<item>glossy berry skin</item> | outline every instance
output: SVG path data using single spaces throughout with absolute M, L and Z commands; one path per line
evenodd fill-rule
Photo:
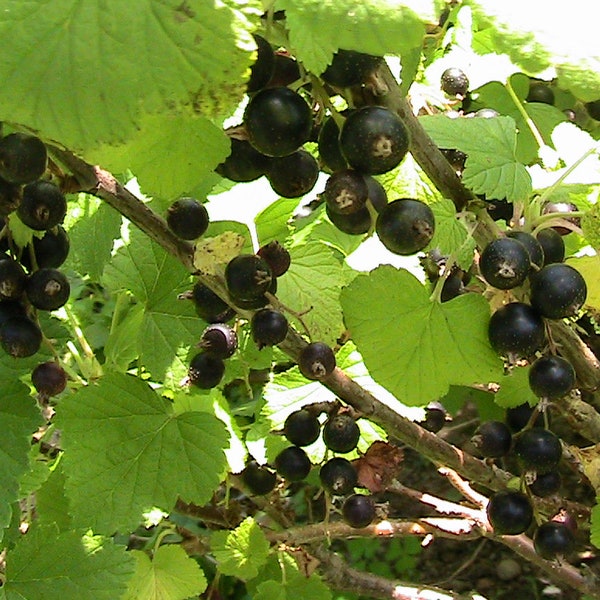
M 342 513 L 344 521 L 353 528 L 362 528 L 366 527 L 372 523 L 376 516 L 375 505 L 371 497 L 359 494 L 354 494 L 346 498 L 342 507 Z
M 349 452 L 355 449 L 360 438 L 360 430 L 354 419 L 348 414 L 339 414 L 329 418 L 325 423 L 323 427 L 323 440 L 326 447 L 334 452 L 345 453 Z
M 373 175 L 388 172 L 399 164 L 407 153 L 409 144 L 409 134 L 404 124 L 397 114 L 386 108 L 377 106 L 366 106 L 352 112 L 345 120 L 340 135 L 340 145 L 343 155 L 351 167 L 362 173 Z
M 273 346 L 282 342 L 287 335 L 288 329 L 288 322 L 285 316 L 280 312 L 274 309 L 264 308 L 254 313 L 251 322 L 251 330 L 253 338 L 259 349 L 261 349 L 266 346 Z
M 486 510 L 487 516 L 496 534 L 503 535 L 517 535 L 526 531 L 532 523 L 533 517 L 533 508 L 527 496 L 521 492 L 515 491 L 501 491 L 496 493 L 491 497 Z
M 266 87 L 288 87 L 296 81 L 300 79 L 301 75 L 297 60 L 291 56 L 284 50 L 282 51 L 276 51 L 274 57 L 274 66 L 272 75 Z
M 184 240 L 195 240 L 205 233 L 209 224 L 209 216 L 207 210 L 203 204 L 194 198 L 185 197 L 179 199 L 172 203 L 167 212 L 166 218 L 169 229 L 178 237 Z
M 32 356 L 40 349 L 42 340 L 42 333 L 38 325 L 28 318 L 24 316 L 17 316 L 9 318 L 0 325 L 0 344 L 6 353 L 16 358 L 22 358 Z
M 257 46 L 257 56 L 255 61 L 251 68 L 250 76 L 246 88 L 247 93 L 251 94 L 265 87 L 271 78 L 274 69 L 275 57 L 274 51 L 268 41 L 258 34 L 252 34 Z
M 244 254 L 234 257 L 227 265 L 225 271 L 225 277 L 226 285 L 230 295 L 234 300 L 253 301 L 262 297 L 269 289 L 274 278 L 267 262 L 259 256 L 251 254 Z
M 442 404 L 436 401 L 429 404 L 425 410 L 425 419 L 419 423 L 423 428 L 433 433 L 437 433 L 439 431 L 445 426 L 448 414 Z
M 232 181 L 239 182 L 247 182 L 256 180 L 265 174 L 270 164 L 271 158 L 264 155 L 256 150 L 248 141 L 231 138 L 231 151 L 228 157 L 214 169 L 216 172 L 223 177 Z
M 512 302 L 500 308 L 491 316 L 488 327 L 488 338 L 493 349 L 500 355 L 514 355 L 524 357 L 530 356 L 545 343 L 545 330 L 542 318 L 531 306 L 518 302 Z
M 574 387 L 576 378 L 575 370 L 569 361 L 559 356 L 546 356 L 538 359 L 531 365 L 528 376 L 530 388 L 537 397 L 555 400 L 562 397 L 569 393 Z
M 546 497 L 559 491 L 562 483 L 562 478 L 558 471 L 554 470 L 543 474 L 537 474 L 535 480 L 528 486 L 530 491 L 534 494 L 540 497 Z
M 571 553 L 575 547 L 575 537 L 569 526 L 563 523 L 551 521 L 541 524 L 535 532 L 533 538 L 534 546 L 536 553 L 544 559 L 551 560 L 561 556 L 565 556 Z
M 309 458 L 303 449 L 296 446 L 290 446 L 279 453 L 275 459 L 275 467 L 278 474 L 285 479 L 291 482 L 301 481 L 307 477 L 311 469 L 311 463 Z
M 293 153 L 284 157 L 272 158 L 266 173 L 267 178 L 273 190 L 280 196 L 286 198 L 297 198 L 306 194 L 312 190 L 315 185 L 319 175 L 319 167 L 317 161 L 311 154 L 304 150 L 300 149 Z
M 67 383 L 67 375 L 63 368 L 55 361 L 48 361 L 37 365 L 32 372 L 31 377 L 32 383 L 39 394 L 48 397 L 53 397 L 65 390 Z
M 299 356 L 298 363 L 299 370 L 307 379 L 314 380 L 319 380 L 323 379 L 332 373 L 336 366 L 336 359 L 332 349 L 326 344 L 322 342 L 313 342 L 304 347 L 301 351 Z
M 56 269 L 43 268 L 33 272 L 29 277 L 25 289 L 27 297 L 33 306 L 41 310 L 52 311 L 62 307 L 68 300 L 70 293 L 70 285 L 68 280 L 64 273 Z
M 262 246 L 257 250 L 257 255 L 267 262 L 272 271 L 272 275 L 277 278 L 286 273 L 290 266 L 291 262 L 291 256 L 289 251 L 277 240 L 274 240 Z
M 235 311 L 223 300 L 209 288 L 204 284 L 198 281 L 195 284 L 191 292 L 183 296 L 188 297 L 193 301 L 197 315 L 205 321 L 211 323 L 225 322 L 231 320 L 235 315 Z
M 67 259 L 70 249 L 70 243 L 68 234 L 62 226 L 58 225 L 56 228 L 46 231 L 43 238 L 33 237 L 32 242 L 33 246 L 33 250 L 38 268 L 59 268 Z M 29 249 L 27 248 L 23 251 L 20 262 L 27 270 L 31 271 L 32 267 Z
M 346 459 L 341 457 L 334 457 L 325 463 L 321 468 L 319 473 L 320 481 L 323 486 L 330 494 L 343 496 L 354 492 L 354 488 L 358 483 L 358 475 L 352 463 Z
M 448 68 L 443 73 L 441 77 L 441 89 L 450 96 L 459 96 L 464 97 L 469 89 L 469 80 L 465 73 L 460 68 Z
M 64 195 L 56 185 L 47 181 L 36 181 L 24 187 L 22 200 L 18 207 L 16 212 L 23 223 L 32 229 L 39 231 L 51 229 L 61 223 L 66 215 L 67 207 L 66 199 Z
M 533 276 L 531 278 L 530 300 L 533 307 L 543 316 L 550 319 L 558 319 L 575 316 L 584 304 L 587 296 L 587 285 L 582 275 L 575 269 L 569 265 L 562 263 L 554 263 L 546 266 Z
M 342 214 L 335 212 L 326 204 L 326 212 L 327 216 L 333 225 L 340 231 L 349 235 L 364 235 L 371 229 L 372 223 L 371 214 L 366 206 L 353 213 L 346 214 Z
M 205 352 L 200 352 L 194 356 L 190 362 L 188 373 L 188 377 L 191 384 L 201 389 L 210 389 L 216 387 L 220 382 L 223 377 L 225 369 L 225 364 L 222 359 L 213 356 Z
M 27 280 L 27 275 L 21 265 L 16 261 L 11 258 L 7 257 L 0 259 L 0 300 L 18 300 L 23 294 Z
M 592 119 L 596 120 L 600 120 L 600 99 L 595 101 L 589 102 L 585 105 L 588 113 Z
M 474 445 L 483 457 L 490 458 L 498 458 L 506 455 L 510 450 L 512 439 L 512 435 L 510 429 L 505 423 L 498 421 L 488 421 L 483 423 L 478 427 L 471 440 Z
M 384 187 L 377 179 L 369 175 L 363 175 L 363 177 L 367 186 L 368 194 L 368 200 L 377 212 L 378 213 L 382 211 L 388 203 L 388 197 Z
M 307 446 L 315 442 L 318 438 L 320 434 L 321 426 L 317 417 L 309 411 L 305 409 L 300 409 L 293 412 L 286 418 L 283 431 L 285 436 L 290 442 L 296 446 Z
M 538 269 L 542 268 L 544 264 L 544 252 L 542 247 L 538 240 L 532 235 L 526 232 L 517 230 L 518 231 L 511 231 L 506 234 L 508 238 L 517 240 L 523 244 L 527 251 L 531 265 L 537 267 L 537 269 L 530 269 L 530 272 L 534 272 Z
M 560 440 L 555 434 L 548 430 L 540 427 L 535 427 L 522 431 L 515 439 L 513 451 L 521 467 L 524 471 L 533 471 L 539 474 L 543 474 L 554 470 L 557 466 L 562 455 L 562 448 Z
M 276 473 L 264 466 L 259 465 L 256 461 L 250 461 L 241 473 L 241 478 L 244 484 L 252 494 L 259 495 L 266 495 L 274 489 L 277 479 Z
M 435 229 L 435 221 L 433 213 L 428 205 L 418 200 L 412 199 L 397 199 L 386 205 L 378 215 L 376 223 L 376 232 L 383 245 L 392 253 L 400 255 L 409 255 L 414 254 L 427 246 L 432 239 Z
M 206 328 L 202 334 L 199 346 L 207 353 L 217 358 L 224 359 L 230 358 L 235 352 L 238 346 L 238 340 L 237 335 L 234 329 L 225 323 L 215 323 Z
M 524 403 L 515 407 L 507 409 L 506 414 L 506 422 L 508 426 L 513 433 L 519 432 L 527 426 L 533 414 L 534 410 L 528 403 Z M 543 427 L 544 423 L 544 416 L 542 413 L 538 413 L 533 424 L 536 427 Z
M 382 62 L 382 58 L 358 52 L 340 49 L 334 55 L 331 63 L 321 75 L 321 79 L 330 85 L 338 87 L 349 87 L 363 83 L 367 78 L 378 66 Z
M 9 134 L 0 140 L 0 177 L 7 182 L 19 185 L 31 183 L 39 179 L 45 173 L 47 162 L 47 152 L 44 143 L 37 137 L 18 132 Z
M 530 85 L 528 95 L 526 99 L 527 102 L 535 102 L 544 103 L 553 106 L 555 98 L 553 90 L 546 84 L 539 82 L 531 82 Z
M 285 87 L 265 88 L 253 96 L 247 106 L 244 113 L 244 121 L 250 143 L 261 153 L 268 156 L 279 157 L 288 155 L 297 150 L 309 139 L 312 127 L 312 117 L 311 110 L 304 98 L 297 93 Z
M 340 171 L 348 167 L 347 162 L 342 153 L 339 140 L 340 130 L 334 118 L 330 116 L 324 120 L 319 132 L 318 139 L 318 144 L 319 156 L 324 168 L 330 172 Z
M 536 238 L 543 250 L 544 254 L 544 265 L 563 262 L 565 257 L 565 244 L 560 234 L 554 228 L 546 228 L 541 230 L 537 233 Z
M 517 240 L 507 237 L 493 240 L 485 247 L 480 256 L 479 265 L 481 274 L 490 285 L 499 289 L 512 289 L 520 285 L 525 281 L 531 265 L 529 255 L 524 245 Z
M 331 212 L 345 215 L 355 213 L 360 210 L 365 208 L 368 197 L 368 189 L 367 184 L 362 174 L 352 169 L 346 169 L 334 172 L 327 180 L 322 196 Z

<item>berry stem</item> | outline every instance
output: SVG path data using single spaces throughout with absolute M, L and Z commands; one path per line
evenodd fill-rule
M 525 109 L 515 92 L 509 80 L 506 83 L 506 88 L 512 100 L 531 132 L 539 148 L 543 148 L 547 146 L 540 133 L 537 127 Z

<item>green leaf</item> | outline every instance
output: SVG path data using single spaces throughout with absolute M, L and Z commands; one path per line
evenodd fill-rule
M 283 198 L 271 204 L 257 215 L 254 219 L 257 233 L 257 237 L 260 245 L 266 244 L 273 240 L 277 240 L 281 242 L 287 238 L 290 232 L 288 222 L 298 204 L 298 199 L 283 199 Z
M 243 580 L 247 580 L 256 577 L 260 568 L 265 564 L 269 551 L 269 544 L 263 532 L 252 517 L 247 517 L 234 531 L 219 531 L 212 534 L 211 539 L 211 550 L 217 562 L 219 571 L 226 575 L 234 576 Z
M 140 304 L 135 304 L 128 312 L 124 318 L 110 332 L 105 345 L 104 351 L 106 359 L 105 365 L 109 368 L 113 368 L 121 372 L 126 372 L 129 367 L 131 362 L 139 356 L 139 349 L 138 345 L 139 335 L 144 319 L 144 307 Z
M 32 434 L 43 424 L 43 420 L 33 398 L 29 394 L 29 390 L 22 382 L 14 381 L 3 381 L 0 399 L 0 428 L 3 433 L 0 439 L 0 480 L 2 484 L 0 491 L 0 529 L 5 528 L 11 522 L 11 506 L 19 497 L 19 486 L 20 478 L 30 470 L 29 455 Z
M 54 467 L 49 477 L 36 494 L 36 511 L 41 525 L 55 525 L 62 533 L 72 528 L 69 503 L 65 493 L 66 479 L 62 466 L 62 460 L 60 460 Z
M 600 310 L 600 279 L 598 275 L 600 272 L 600 255 L 596 255 L 592 256 L 584 256 L 571 258 L 566 262 L 571 266 L 578 270 L 583 276 L 587 286 L 587 295 L 585 305 L 590 307 L 596 310 Z
M 255 596 L 253 596 L 254 600 L 286 600 L 287 598 L 286 589 L 279 582 L 273 581 L 266 581 L 258 585 Z
M 451 385 L 467 385 L 490 382 L 501 373 L 501 362 L 489 346 L 487 335 L 487 326 L 489 319 L 489 303 L 478 294 L 467 294 L 442 304 L 430 300 L 427 288 L 407 271 L 384 265 L 367 274 L 358 275 L 342 293 L 341 298 L 345 321 L 372 377 L 405 404 L 413 406 L 423 405 L 444 395 Z
M 421 117 L 420 121 L 435 143 L 442 148 L 457 148 L 468 155 L 462 179 L 465 184 L 477 194 L 484 194 L 491 199 L 523 200 L 528 197 L 532 189 L 531 178 L 524 165 L 517 161 L 515 152 L 516 146 L 516 130 L 514 120 L 510 117 L 498 117 L 490 119 L 450 119 L 443 115 Z
M 515 367 L 507 374 L 496 380 L 500 387 L 495 396 L 495 401 L 500 407 L 507 408 L 512 408 L 528 402 L 532 407 L 538 403 L 538 399 L 532 392 L 528 381 L 529 367 Z
M 122 596 L 127 587 L 127 582 L 134 570 L 133 557 L 122 547 L 115 546 L 110 540 L 105 541 L 98 538 L 81 537 L 80 533 L 73 531 L 59 533 L 55 527 L 34 526 L 18 542 L 14 549 L 8 552 L 6 563 L 6 582 L 2 588 L 5 600 L 31 600 L 45 598 L 53 598 L 87 600 L 113 600 Z
M 585 237 L 596 251 L 600 251 L 600 203 L 597 203 L 581 218 L 581 226 Z
M 5 0 L 0 17 L 0 36 L 9 52 L 4 52 L 0 60 L 0 78 L 11 92 L 2 99 L 2 115 L 6 120 L 23 123 L 72 148 L 86 149 L 94 147 L 97 142 L 121 142 L 134 132 L 142 108 L 154 113 L 167 108 L 175 111 L 189 105 L 207 116 L 226 115 L 233 110 L 242 97 L 255 45 L 249 33 L 251 26 L 245 13 L 256 14 L 257 3 L 247 3 L 242 10 L 235 3 L 183 3 L 178 0 L 142 0 L 107 4 L 103 1 L 49 0 Z
M 285 10 L 291 45 L 307 69 L 317 74 L 322 73 L 331 61 L 334 53 L 340 48 L 358 51 L 379 56 L 390 54 L 401 55 L 421 46 L 425 31 L 424 25 L 416 13 L 403 2 L 402 5 L 384 0 L 364 0 L 353 5 L 350 12 L 345 2 L 323 2 L 319 0 L 277 0 L 276 8 Z
M 57 425 L 62 431 L 65 450 L 64 470 L 67 477 L 67 491 L 76 524 L 109 533 L 117 529 L 127 531 L 135 527 L 141 519 L 141 515 L 155 506 L 167 511 L 171 509 L 177 497 L 200 504 L 208 501 L 219 482 L 225 463 L 224 449 L 229 445 L 225 428 L 215 416 L 201 412 L 189 412 L 175 415 L 169 402 L 159 396 L 143 381 L 131 376 L 113 373 L 107 375 L 96 384 L 91 385 L 64 399 L 57 414 Z
M 457 264 L 462 268 L 466 270 L 472 265 L 475 243 L 462 222 L 457 218 L 456 209 L 452 201 L 443 199 L 430 205 L 435 217 L 435 231 L 434 236 L 429 244 L 431 248 L 439 248 L 443 255 L 453 256 Z
M 129 244 L 121 248 L 106 267 L 103 282 L 114 291 L 121 290 L 130 290 L 137 300 L 144 305 L 144 314 L 138 337 L 138 348 L 142 363 L 155 377 L 161 378 L 175 361 L 174 369 L 184 374 L 187 370 L 186 355 L 189 347 L 201 333 L 202 323 L 195 314 L 190 302 L 178 300 L 177 296 L 190 287 L 189 274 L 179 262 L 141 232 L 134 230 L 131 234 Z
M 591 511 L 590 536 L 590 541 L 596 548 L 600 548 L 600 498 L 597 498 L 597 502 Z
M 196 561 L 189 557 L 181 546 L 173 545 L 162 545 L 154 552 L 152 560 L 143 552 L 135 550 L 131 552 L 136 560 L 136 568 L 133 576 L 129 583 L 128 591 L 122 600 L 185 600 L 203 593 L 206 589 L 207 585 L 206 577 Z

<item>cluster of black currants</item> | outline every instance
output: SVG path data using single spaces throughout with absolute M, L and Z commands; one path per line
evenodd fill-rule
M 287 418 L 284 424 L 283 433 L 292 445 L 281 451 L 274 460 L 274 470 L 251 461 L 241 473 L 243 483 L 251 493 L 259 495 L 267 494 L 274 489 L 278 475 L 287 482 L 302 482 L 309 474 L 313 466 L 309 457 L 303 448 L 316 442 L 321 434 L 324 444 L 331 452 L 345 454 L 356 449 L 360 436 L 360 430 L 354 418 L 349 413 L 339 412 L 330 414 L 322 426 L 319 419 L 320 409 L 315 410 L 310 406 L 292 412 Z M 352 462 L 342 457 L 336 456 L 323 463 L 319 471 L 319 477 L 322 487 L 330 495 L 341 500 L 341 510 L 344 520 L 352 527 L 359 528 L 366 527 L 376 518 L 375 504 L 371 496 L 355 493 L 355 489 L 358 485 L 358 474 Z
M 57 185 L 45 177 L 47 165 L 47 151 L 45 145 L 38 137 L 17 132 L 8 134 L 0 140 L 0 207 L 6 218 L 0 234 L 0 245 L 3 253 L 0 257 L 0 344 L 6 353 L 17 358 L 29 357 L 37 353 L 41 346 L 43 335 L 37 317 L 37 311 L 53 311 L 63 306 L 69 298 L 70 284 L 65 274 L 58 269 L 66 260 L 70 248 L 68 235 L 61 225 L 66 215 L 67 205 L 65 196 Z M 51 363 L 41 366 L 36 378 L 42 394 L 48 397 L 60 392 L 64 387 L 55 393 L 67 379 L 59 364 Z M 33 231 L 32 242 L 23 247 L 17 246 L 12 238 L 8 221 L 17 218 Z M 52 384 L 48 382 L 52 375 L 42 375 L 54 370 L 61 383 Z

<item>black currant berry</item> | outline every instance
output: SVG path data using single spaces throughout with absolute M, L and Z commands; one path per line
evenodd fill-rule
M 469 88 L 469 80 L 465 73 L 460 68 L 448 68 L 442 73 L 441 80 L 441 87 L 442 91 L 449 95 L 454 97 L 457 96 L 463 97 L 466 95 Z
M 67 383 L 67 375 L 64 369 L 55 361 L 48 361 L 37 365 L 32 372 L 31 377 L 32 383 L 39 394 L 48 397 L 53 397 L 65 390 Z
M 444 427 L 448 418 L 448 413 L 445 408 L 440 402 L 435 401 L 428 404 L 425 409 L 425 419 L 419 423 L 423 428 L 433 433 L 436 433 Z
M 304 150 L 300 149 L 286 156 L 273 158 L 271 160 L 266 175 L 272 189 L 279 195 L 286 198 L 295 198 L 303 196 L 312 190 L 319 176 L 319 167 L 317 161 L 311 154 Z
M 457 173 L 461 173 L 464 169 L 467 157 L 465 153 L 456 149 L 441 149 L 442 153 L 446 159 Z
M 182 294 L 181 298 L 190 299 L 194 302 L 196 312 L 200 318 L 209 323 L 213 323 L 226 322 L 232 319 L 236 313 L 228 304 L 202 282 L 197 281 L 191 291 Z
M 566 556 L 574 550 L 575 546 L 575 538 L 573 532 L 566 524 L 558 522 L 551 521 L 541 524 L 535 532 L 533 538 L 534 546 L 536 553 L 544 559 L 551 560 L 561 556 Z
M 488 327 L 488 338 L 493 349 L 500 355 L 513 355 L 525 357 L 530 356 L 545 343 L 545 330 L 543 320 L 537 311 L 527 304 L 516 302 L 512 302 L 500 308 L 491 316 Z
M 250 461 L 243 470 L 240 475 L 244 484 L 252 494 L 259 495 L 266 495 L 274 489 L 277 478 L 276 473 L 265 466 L 261 466 L 255 461 Z
M 361 84 L 374 72 L 382 61 L 381 57 L 374 56 L 358 52 L 340 49 L 334 55 L 331 63 L 321 75 L 321 79 L 330 85 L 338 87 L 348 87 Z
M 354 494 L 346 498 L 342 507 L 342 513 L 344 521 L 353 528 L 364 528 L 371 524 L 375 518 L 376 514 L 375 505 L 373 499 L 369 496 L 358 494 Z
M 522 231 L 511 231 L 507 233 L 508 238 L 515 239 L 522 243 L 526 247 L 531 264 L 538 268 L 536 269 L 530 270 L 530 272 L 534 272 L 538 269 L 541 269 L 544 264 L 544 254 L 542 246 L 536 238 L 529 233 Z
M 334 452 L 345 453 L 349 452 L 355 449 L 360 438 L 360 430 L 354 419 L 348 414 L 338 414 L 328 419 L 323 426 L 323 440 L 326 447 Z
M 285 436 L 290 442 L 296 446 L 308 446 L 317 440 L 320 434 L 321 425 L 317 417 L 309 411 L 305 409 L 300 409 L 293 412 L 286 418 L 283 431 Z
M 536 102 L 553 105 L 555 99 L 553 90 L 546 84 L 534 81 L 530 82 L 529 91 L 525 101 L 529 102 Z
M 0 259 L 0 300 L 18 300 L 23 294 L 27 281 L 27 275 L 21 265 L 16 261 L 6 256 L 5 258 Z
M 513 433 L 519 432 L 527 426 L 533 414 L 534 410 L 529 404 L 526 403 L 507 409 L 506 414 L 506 422 Z M 533 424 L 536 427 L 543 427 L 544 423 L 544 417 L 542 413 L 538 413 Z
M 351 462 L 344 458 L 340 457 L 334 457 L 325 463 L 321 468 L 319 474 L 320 480 L 322 485 L 330 494 L 343 496 L 353 493 L 355 487 L 358 483 L 358 474 Z
M 464 289 L 466 279 L 468 279 L 468 273 L 457 267 L 453 267 L 450 273 L 446 278 L 442 286 L 440 297 L 441 303 L 446 302 L 456 297 L 462 293 Z
M 33 272 L 28 278 L 25 289 L 27 297 L 33 306 L 41 310 L 52 311 L 61 307 L 67 302 L 70 292 L 70 284 L 65 274 L 56 269 L 43 268 Z
M 378 106 L 366 106 L 352 112 L 345 120 L 340 135 L 340 145 L 343 155 L 350 166 L 363 173 L 372 175 L 385 173 L 396 167 L 402 160 L 408 151 L 409 141 L 409 134 L 404 124 L 397 114 L 386 108 Z
M 432 238 L 435 230 L 435 221 L 433 213 L 428 205 L 418 200 L 412 199 L 398 199 L 387 204 L 379 214 L 376 223 L 376 231 L 380 240 L 387 249 L 395 254 L 402 255 L 411 255 L 425 248 Z
M 546 497 L 557 492 L 561 488 L 562 480 L 560 473 L 555 470 L 542 474 L 537 474 L 535 480 L 528 486 L 530 491 L 537 496 L 542 497 Z
M 312 127 L 312 117 L 311 110 L 304 98 L 297 93 L 285 87 L 275 87 L 262 90 L 252 97 L 244 112 L 244 120 L 250 143 L 260 152 L 268 156 L 285 156 L 297 150 L 309 139 Z
M 367 186 L 368 194 L 368 199 L 373 207 L 378 213 L 382 211 L 388 203 L 388 197 L 384 187 L 377 179 L 369 175 L 363 175 L 363 177 Z
M 250 94 L 259 90 L 266 86 L 271 78 L 274 69 L 275 59 L 274 51 L 268 41 L 258 34 L 252 34 L 257 46 L 257 57 L 251 68 L 250 76 L 246 88 L 247 93 Z
M 498 421 L 488 421 L 481 424 L 477 429 L 471 439 L 471 441 L 483 457 L 490 458 L 498 458 L 507 454 L 510 450 L 512 439 L 512 435 L 510 429 L 505 423 Z
M 201 389 L 210 389 L 216 387 L 220 382 L 223 377 L 225 369 L 225 364 L 223 360 L 204 352 L 200 352 L 192 358 L 188 371 L 188 376 L 190 383 Z
M 37 137 L 21 133 L 11 133 L 0 140 L 0 177 L 10 183 L 21 185 L 31 183 L 39 179 L 45 173 L 47 161 L 47 152 L 44 143 Z
M 268 264 L 274 277 L 279 277 L 286 273 L 290 266 L 291 262 L 290 252 L 277 240 L 274 240 L 262 246 L 257 250 L 257 255 L 264 259 Z
M 255 298 L 248 298 L 244 299 L 232 297 L 232 299 L 238 307 L 248 310 L 256 310 L 265 307 L 270 301 L 266 294 L 264 294 Z M 277 278 L 272 277 L 271 283 L 267 291 L 270 294 L 276 294 L 277 290 Z
M 32 237 L 33 250 L 36 262 L 38 268 L 59 268 L 66 260 L 70 250 L 70 243 L 68 235 L 63 227 L 60 225 L 54 229 L 46 231 L 42 238 Z M 22 254 L 20 261 L 23 266 L 30 271 L 33 270 L 29 248 L 25 248 Z
M 481 253 L 479 264 L 481 275 L 491 285 L 499 289 L 512 289 L 522 284 L 528 275 L 531 264 L 528 251 L 520 241 L 506 237 L 496 239 L 489 243 Z
M 4 300 L 0 302 L 0 326 L 5 322 L 10 319 L 14 317 L 27 317 L 25 306 L 19 301 L 8 300 Z
M 496 200 L 491 200 L 483 199 L 486 203 L 486 209 L 491 218 L 495 221 L 504 220 L 508 226 L 512 219 L 514 210 L 514 206 L 512 202 L 508 202 L 506 199 Z
M 309 458 L 305 451 L 301 448 L 296 446 L 290 446 L 279 453 L 275 459 L 275 467 L 278 474 L 285 479 L 292 482 L 301 481 L 307 477 L 311 469 L 311 463 Z
M 10 355 L 16 358 L 22 358 L 31 356 L 37 352 L 40 348 L 42 340 L 42 333 L 38 325 L 28 318 L 24 316 L 17 316 L 9 318 L 0 325 L 0 344 L 5 351 Z
M 0 178 L 0 218 L 6 216 L 15 210 L 18 206 L 21 200 L 21 186 L 16 184 L 12 184 Z
M 536 235 L 536 239 L 542 247 L 544 254 L 544 265 L 563 262 L 565 257 L 565 244 L 560 234 L 554 228 L 546 228 L 539 231 Z
M 337 229 L 349 235 L 362 235 L 366 233 L 371 229 L 372 223 L 371 214 L 366 206 L 353 213 L 347 214 L 341 214 L 335 212 L 326 204 L 326 213 L 328 218 Z
M 206 207 L 200 202 L 193 198 L 185 197 L 179 199 L 172 203 L 167 212 L 166 220 L 169 228 L 178 237 L 185 240 L 194 240 L 204 234 L 209 224 L 209 216 Z
M 535 427 L 523 431 L 516 436 L 514 444 L 513 451 L 523 471 L 533 471 L 539 474 L 543 474 L 554 470 L 557 466 L 562 455 L 562 446 L 560 440 L 555 434 L 548 430 L 541 427 Z
M 238 340 L 237 335 L 234 329 L 225 323 L 215 323 L 206 328 L 202 334 L 199 346 L 205 352 L 217 358 L 226 359 L 232 356 L 235 352 L 238 346 Z
M 356 212 L 365 207 L 368 196 L 368 189 L 367 184 L 363 176 L 353 169 L 347 169 L 334 172 L 327 180 L 322 196 L 331 212 L 342 214 L 351 214 Z
M 580 217 L 569 217 L 568 214 L 579 210 L 577 206 L 571 202 L 547 202 L 542 209 L 542 214 L 554 214 L 558 217 L 564 218 L 567 222 L 572 223 L 576 228 L 580 226 Z M 561 226 L 553 226 L 552 228 L 561 235 L 568 235 L 572 231 L 570 228 Z
M 265 174 L 268 168 L 271 158 L 264 155 L 256 150 L 248 141 L 231 138 L 231 151 L 228 157 L 214 169 L 216 172 L 223 177 L 232 181 L 239 182 L 247 182 L 256 180 Z
M 533 508 L 527 496 L 521 492 L 515 491 L 501 491 L 494 494 L 490 499 L 486 509 L 488 520 L 493 527 L 496 534 L 505 535 L 517 535 L 526 531 L 532 523 L 533 517 Z
M 275 52 L 273 73 L 266 87 L 272 88 L 277 87 L 288 87 L 301 78 L 301 72 L 297 60 L 291 56 L 284 50 Z
M 534 394 L 540 398 L 555 399 L 561 398 L 570 392 L 574 388 L 576 377 L 575 370 L 569 361 L 561 357 L 552 355 L 539 358 L 531 365 L 529 372 L 529 385 Z
M 298 360 L 299 371 L 308 379 L 313 380 L 319 380 L 323 379 L 332 373 L 336 366 L 336 359 L 332 349 L 326 344 L 322 342 L 313 342 L 304 347 L 301 351 Z
M 226 285 L 229 293 L 234 300 L 250 301 L 254 301 L 261 298 L 269 289 L 274 278 L 267 262 L 259 256 L 251 254 L 243 254 L 237 256 L 230 260 L 225 269 L 225 275 Z
M 330 116 L 324 120 L 319 132 L 318 139 L 318 145 L 319 155 L 324 167 L 330 172 L 334 172 L 346 169 L 348 166 L 347 162 L 342 153 L 339 140 L 340 130 L 334 118 Z
M 263 308 L 254 313 L 251 322 L 251 330 L 253 338 L 259 349 L 261 349 L 266 346 L 273 346 L 282 342 L 287 335 L 288 329 L 288 322 L 285 316 L 279 311 L 273 309 Z
M 600 99 L 595 101 L 589 102 L 585 104 L 587 111 L 591 118 L 595 120 L 600 120 Z
M 575 316 L 585 302 L 587 294 L 587 285 L 582 275 L 575 269 L 569 265 L 562 263 L 554 263 L 544 267 L 531 278 L 530 298 L 531 304 L 542 316 L 551 319 L 558 319 Z
M 16 212 L 23 223 L 32 229 L 41 231 L 50 229 L 61 223 L 66 215 L 67 207 L 66 198 L 59 188 L 54 184 L 48 181 L 36 181 L 25 186 L 23 190 L 23 196 Z

